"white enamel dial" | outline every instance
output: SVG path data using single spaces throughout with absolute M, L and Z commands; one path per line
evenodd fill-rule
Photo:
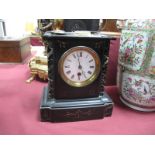
M 82 87 L 87 85 L 93 82 L 97 77 L 99 73 L 100 67 L 100 61 L 98 56 L 96 52 L 90 48 L 81 46 L 76 47 L 72 48 L 65 53 L 61 58 L 59 64 L 59 72 L 61 76 L 65 82 L 72 86 L 78 87 Z

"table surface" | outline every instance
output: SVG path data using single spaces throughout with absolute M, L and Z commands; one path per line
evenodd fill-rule
M 114 102 L 114 106 L 113 113 L 111 117 L 107 117 L 103 119 L 95 120 L 84 121 L 64 123 L 58 123 L 40 122 L 40 115 L 39 110 L 42 92 L 43 88 L 47 83 L 35 80 L 30 85 L 25 82 L 30 75 L 29 69 L 27 64 L 0 64 L 0 118 L 0 134 L 21 134 L 19 135 L 28 134 L 35 134 L 70 135 L 103 135 L 107 134 L 114 135 L 118 134 L 121 135 L 127 134 L 146 135 L 155 134 L 155 112 L 147 113 L 141 112 L 133 110 L 123 105 L 119 99 L 119 95 L 116 86 L 106 86 L 106 92 L 110 95 Z

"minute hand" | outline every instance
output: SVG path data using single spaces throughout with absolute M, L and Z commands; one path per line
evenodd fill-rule
M 82 71 L 82 75 L 83 74 L 85 78 L 87 78 L 84 72 L 80 63 L 79 57 L 77 53 L 77 55 L 79 64 L 78 68 Z
M 77 54 L 79 66 L 77 67 L 80 69 L 82 69 L 82 66 L 81 66 L 78 54 Z

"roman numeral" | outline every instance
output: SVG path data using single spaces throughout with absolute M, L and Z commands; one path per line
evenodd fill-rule
M 90 68 L 94 68 L 96 66 L 90 66 Z
M 80 57 L 82 57 L 82 52 L 80 52 Z
M 92 59 L 88 61 L 90 62 L 89 63 L 93 61 L 93 59 Z
M 88 74 L 92 74 L 92 72 L 90 71 L 87 72 Z
M 81 73 L 79 72 L 77 73 L 78 79 L 79 81 L 80 79 Z
M 65 66 L 65 68 L 70 68 L 70 65 L 66 65 L 68 66 Z
M 74 54 L 73 55 L 73 56 L 76 60 L 76 55 Z
M 70 70 L 65 73 L 69 74 L 71 73 L 71 72 Z

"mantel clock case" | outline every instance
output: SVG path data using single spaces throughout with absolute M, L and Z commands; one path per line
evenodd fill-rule
M 73 32 L 56 33 L 51 31 L 44 33 L 43 39 L 47 42 L 48 46 L 48 87 L 44 88 L 42 100 L 40 109 L 42 121 L 59 122 L 63 122 L 84 120 L 97 119 L 102 118 L 106 116 L 111 116 L 112 112 L 113 105 L 112 101 L 109 96 L 105 93 L 104 88 L 104 84 L 108 59 L 108 54 L 109 48 L 111 37 L 107 36 L 102 36 L 98 33 L 90 33 L 90 35 L 79 35 Z

